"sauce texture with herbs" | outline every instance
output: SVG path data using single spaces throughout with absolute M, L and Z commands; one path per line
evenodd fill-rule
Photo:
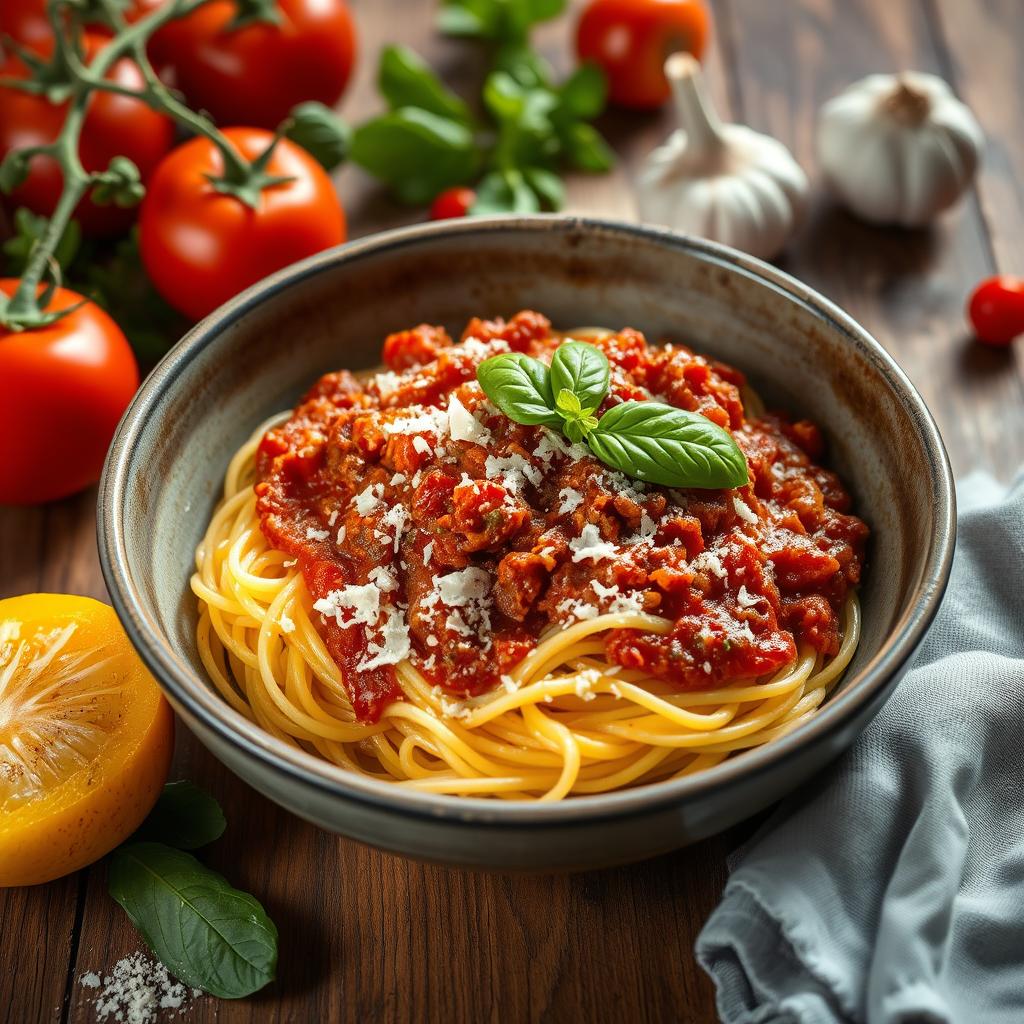
M 383 346 L 384 371 L 361 379 L 346 371 L 328 374 L 310 390 L 287 422 L 268 431 L 259 447 L 257 495 L 262 530 L 272 545 L 298 559 L 327 649 L 340 667 L 359 721 L 376 721 L 387 704 L 401 697 L 395 667 L 407 659 L 432 682 L 459 698 L 492 691 L 548 630 L 604 614 L 650 614 L 672 620 L 666 635 L 621 627 L 605 634 L 607 660 L 663 678 L 681 690 L 706 689 L 771 673 L 795 660 L 799 643 L 833 656 L 840 645 L 840 612 L 849 589 L 859 582 L 868 528 L 850 512 L 851 500 L 835 474 L 817 464 L 824 447 L 816 425 L 778 415 L 745 416 L 740 372 L 675 345 L 655 346 L 630 328 L 594 340 L 611 362 L 611 384 L 599 415 L 621 401 L 653 399 L 702 414 L 731 433 L 748 461 L 750 483 L 732 490 L 678 490 L 639 482 L 609 468 L 553 429 L 515 424 L 488 401 L 476 379 L 477 365 L 500 352 L 524 352 L 547 363 L 564 339 L 539 312 L 523 311 L 507 322 L 473 319 L 458 344 L 440 327 L 423 325 L 388 336 Z

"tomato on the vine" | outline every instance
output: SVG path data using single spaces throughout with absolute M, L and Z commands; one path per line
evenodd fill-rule
M 476 200 L 476 192 L 468 187 L 456 186 L 440 193 L 434 200 L 430 208 L 430 218 L 434 220 L 451 219 L 466 216 Z
M 345 0 L 276 0 L 277 24 L 255 20 L 236 30 L 228 27 L 238 13 L 234 0 L 213 0 L 186 17 L 171 22 L 159 30 L 150 42 L 149 51 L 154 64 L 185 96 L 192 107 L 206 111 L 220 124 L 275 128 L 298 103 L 315 100 L 332 107 L 340 98 L 350 78 L 356 55 L 356 38 L 353 20 Z M 136 0 L 142 6 L 151 9 L 165 0 Z
M 996 276 L 981 282 L 970 297 L 968 305 L 968 316 L 979 340 L 992 346 L 1005 346 L 1010 344 L 1015 337 L 1024 333 L 1024 279 L 1005 276 Z
M 47 15 L 47 0 L 1 0 L 0 5 L 0 42 L 4 36 L 42 55 L 49 55 L 53 48 L 53 34 Z
M 206 137 L 197 137 L 176 148 L 158 167 L 149 185 L 140 216 L 140 247 L 146 271 L 163 298 L 185 315 L 198 320 L 242 290 L 280 268 L 346 240 L 345 216 L 328 175 L 306 151 L 286 139 L 279 140 L 265 169 L 266 174 L 289 179 L 261 190 L 255 209 L 233 195 L 218 190 L 214 181 L 225 176 L 224 156 Z M 274 138 L 268 130 L 230 127 L 223 134 L 243 157 L 251 161 L 263 153 Z
M 663 69 L 665 60 L 674 52 L 686 51 L 701 59 L 710 32 L 711 16 L 704 0 L 589 0 L 577 25 L 577 52 L 580 60 L 596 62 L 603 68 L 609 80 L 609 98 L 615 104 L 636 109 L 651 109 L 663 105 L 670 97 L 670 88 Z
M 106 453 L 119 419 L 139 386 L 139 373 L 129 344 L 113 320 L 90 300 L 77 309 L 47 326 L 14 332 L 0 326 L 0 504 L 33 504 L 69 496 L 98 480 Z M 46 312 L 65 309 L 82 301 L 80 294 L 59 287 L 49 301 Z M 11 297 L 19 284 L 16 279 L 0 279 L 0 291 Z
M 90 97 L 79 145 L 79 156 L 86 171 L 106 171 L 112 158 L 121 154 L 136 163 L 144 182 L 173 144 L 174 124 L 139 100 L 108 93 L 95 93 Z M 13 149 L 52 143 L 59 133 L 67 113 L 67 104 L 52 104 L 48 99 L 11 88 L 0 88 L 0 161 Z M 30 160 L 28 177 L 6 200 L 11 207 L 24 206 L 47 217 L 52 214 L 62 191 L 63 175 L 57 160 L 41 153 Z M 121 233 L 131 224 L 136 211 L 111 205 L 99 206 L 86 197 L 75 212 L 86 236 L 103 237 Z M 126 88 L 137 89 L 143 85 L 142 73 L 134 62 L 124 57 L 110 70 L 109 79 Z M 28 71 L 20 59 L 10 56 L 0 69 L 0 77 L 28 78 Z M 89 32 L 84 39 L 85 58 L 92 59 L 105 43 L 105 36 Z

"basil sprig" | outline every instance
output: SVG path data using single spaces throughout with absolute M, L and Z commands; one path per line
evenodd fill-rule
M 256 898 L 232 887 L 225 878 L 185 851 L 200 847 L 220 837 L 226 827 L 223 813 L 214 798 L 189 782 L 168 783 L 150 815 L 131 839 L 112 853 L 108 871 L 108 892 L 120 904 L 159 960 L 182 982 L 222 998 L 241 998 L 257 991 L 274 979 L 278 954 L 278 931 Z
M 505 415 L 517 423 L 560 428 L 570 441 L 587 444 L 595 456 L 609 466 L 639 480 L 666 486 L 707 489 L 735 488 L 748 483 L 747 460 L 729 433 L 702 415 L 655 401 L 627 401 L 613 407 L 599 418 L 596 413 L 607 394 L 610 381 L 610 367 L 604 353 L 593 345 L 569 340 L 554 352 L 550 369 L 538 360 L 518 353 L 503 354 L 483 361 L 476 372 L 483 390 Z

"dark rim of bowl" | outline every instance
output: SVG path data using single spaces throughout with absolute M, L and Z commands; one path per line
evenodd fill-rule
M 804 748 L 821 741 L 876 699 L 913 653 L 936 615 L 948 580 L 955 542 L 955 494 L 951 470 L 937 426 L 922 399 L 901 368 L 872 336 L 834 304 L 776 267 L 720 244 L 651 227 L 610 220 L 557 214 L 451 220 L 383 232 L 313 256 L 256 283 L 192 328 L 146 379 L 121 420 L 106 460 L 99 491 L 97 523 L 100 564 L 114 606 L 135 647 L 160 684 L 187 713 L 249 759 L 328 794 L 406 816 L 437 821 L 446 819 L 493 826 L 563 826 L 650 813 L 734 785 L 790 760 Z M 881 649 L 815 716 L 773 743 L 747 751 L 699 774 L 605 794 L 581 796 L 555 803 L 511 802 L 423 793 L 361 776 L 277 740 L 231 708 L 189 664 L 175 654 L 136 590 L 125 550 L 123 518 L 128 512 L 128 474 L 133 452 L 152 413 L 194 355 L 247 312 L 292 285 L 332 267 L 388 251 L 428 244 L 433 238 L 510 232 L 598 236 L 629 236 L 699 256 L 703 260 L 769 285 L 840 332 L 881 374 L 915 424 L 926 449 L 932 493 L 930 546 L 910 603 Z M 189 567 L 182 566 L 183 584 Z

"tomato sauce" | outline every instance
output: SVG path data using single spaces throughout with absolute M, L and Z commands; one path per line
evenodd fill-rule
M 795 659 L 799 642 L 831 656 L 840 648 L 840 611 L 850 588 L 859 582 L 868 528 L 850 512 L 851 500 L 836 475 L 818 465 L 824 442 L 815 424 L 778 415 L 745 417 L 739 372 L 678 345 L 654 346 L 628 328 L 598 341 L 613 368 L 609 393 L 599 413 L 626 399 L 654 399 L 702 414 L 731 432 L 749 462 L 749 485 L 731 491 L 677 490 L 638 482 L 618 473 L 550 429 L 515 424 L 493 407 L 476 381 L 476 365 L 501 352 L 520 351 L 547 362 L 562 339 L 541 314 L 525 310 L 508 321 L 472 320 L 457 344 L 439 327 L 424 325 L 391 335 L 384 342 L 385 371 L 360 379 L 343 370 L 320 379 L 284 424 L 268 431 L 259 446 L 257 496 L 262 530 L 271 544 L 298 559 L 327 649 L 338 664 L 360 721 L 375 721 L 389 702 L 400 697 L 394 666 L 407 659 L 444 692 L 460 698 L 494 690 L 547 630 L 608 612 L 653 614 L 673 620 L 668 635 L 619 628 L 606 634 L 608 660 L 666 679 L 681 690 L 705 689 L 775 671 Z

